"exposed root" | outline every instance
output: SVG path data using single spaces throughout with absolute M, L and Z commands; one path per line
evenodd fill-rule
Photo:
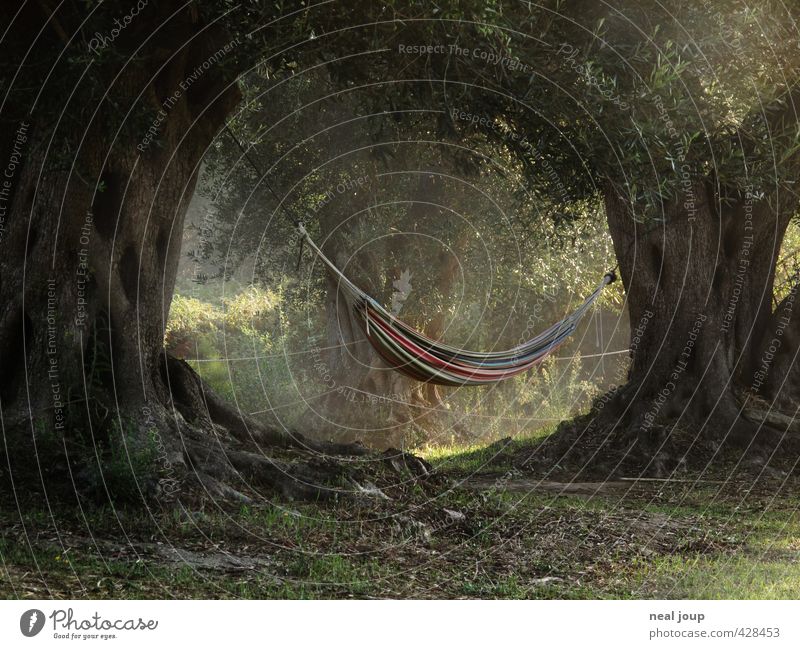
M 778 432 L 785 431 L 785 433 L 794 437 L 800 434 L 800 419 L 794 416 L 775 409 L 746 408 L 743 413 L 746 418 L 752 422 L 761 425 L 765 425 L 770 427 Z
M 354 497 L 401 497 L 404 490 L 423 481 L 433 484 L 430 465 L 408 453 L 393 451 L 383 455 L 358 444 L 319 442 L 297 434 L 273 430 L 231 406 L 210 389 L 184 361 L 165 357 L 162 374 L 146 401 L 121 402 L 113 420 L 122 425 L 103 429 L 90 427 L 85 431 L 72 427 L 73 439 L 36 437 L 36 462 L 30 462 L 31 424 L 23 411 L 4 411 L 6 449 L 2 459 L 9 471 L 0 470 L 1 485 L 35 495 L 43 491 L 51 498 L 140 503 L 144 499 L 167 507 L 209 499 L 231 503 L 250 503 L 273 498 L 321 501 Z
M 658 417 L 646 416 L 652 402 L 645 400 L 633 401 L 634 386 L 623 387 L 598 399 L 590 413 L 561 424 L 554 434 L 542 442 L 525 448 L 513 458 L 513 465 L 547 476 L 573 479 L 588 477 L 607 479 L 617 476 L 635 476 L 661 478 L 687 471 L 711 471 L 733 466 L 746 470 L 762 467 L 768 462 L 793 466 L 800 454 L 799 425 L 794 419 L 774 411 L 743 410 L 732 392 L 715 401 L 713 412 L 705 410 L 706 405 L 683 402 L 677 416 L 670 401 L 663 405 Z
M 433 470 L 431 465 L 423 459 L 412 454 L 392 448 L 390 448 L 383 453 L 384 461 L 396 471 L 401 474 L 409 472 L 411 476 L 421 478 L 428 477 Z
M 269 428 L 227 402 L 205 383 L 185 361 L 165 354 L 166 381 L 175 407 L 190 422 L 207 428 L 211 424 L 222 427 L 241 443 L 252 450 L 256 450 L 266 447 L 292 448 L 308 450 L 332 456 L 366 456 L 370 451 L 358 443 L 348 444 L 313 440 L 295 432 L 290 433 Z
M 328 500 L 346 492 L 342 488 L 346 471 L 343 465 L 331 463 L 321 463 L 316 466 L 303 462 L 281 463 L 273 459 L 253 453 L 237 451 L 228 451 L 228 458 L 236 468 L 242 478 L 257 486 L 261 485 L 266 486 L 281 494 L 285 498 L 292 500 Z
M 174 409 L 178 414 L 176 427 L 187 468 L 181 498 L 199 496 L 240 503 L 254 502 L 266 489 L 284 499 L 325 501 L 353 495 L 385 494 L 378 488 L 364 490 L 355 485 L 378 483 L 392 475 L 390 483 L 396 484 L 428 478 L 432 469 L 425 461 L 395 449 L 379 456 L 358 443 L 349 444 L 317 441 L 301 435 L 271 429 L 222 400 L 194 371 L 185 361 L 165 356 L 163 377 Z M 390 468 L 388 476 L 385 470 L 381 466 Z
M 218 480 L 203 472 L 199 472 L 195 474 L 198 481 L 207 494 L 215 501 L 235 502 L 243 504 L 251 504 L 253 499 L 238 491 L 227 484 Z

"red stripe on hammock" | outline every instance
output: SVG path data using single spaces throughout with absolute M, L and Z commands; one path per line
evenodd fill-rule
M 379 315 L 370 315 L 376 313 L 366 306 L 368 313 L 367 317 L 383 331 L 401 346 L 404 350 L 413 355 L 427 361 L 438 368 L 447 370 L 461 377 L 494 380 L 499 380 L 517 375 L 529 369 L 541 361 L 558 348 L 562 343 L 551 348 L 543 355 L 513 369 L 503 371 L 479 370 L 471 367 L 466 368 L 462 365 L 455 365 L 430 354 L 416 344 L 399 334 Z M 368 337 L 375 348 L 378 344 L 370 335 Z

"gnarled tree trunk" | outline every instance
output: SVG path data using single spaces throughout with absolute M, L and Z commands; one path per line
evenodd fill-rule
M 191 483 L 213 496 L 245 498 L 240 491 L 266 485 L 290 496 L 323 496 L 334 492 L 342 470 L 323 460 L 301 461 L 287 467 L 262 455 L 263 447 L 277 445 L 327 453 L 363 453 L 359 448 L 320 444 L 280 431 L 268 430 L 218 398 L 185 363 L 165 357 L 163 350 L 164 329 L 174 288 L 184 216 L 204 152 L 238 100 L 233 52 L 237 46 L 217 24 L 205 24 L 193 9 L 171 2 L 145 7 L 116 43 L 102 97 L 83 87 L 84 77 L 75 77 L 75 96 L 66 99 L 60 69 L 73 15 L 51 15 L 28 6 L 16 17 L 19 52 L 29 51 L 25 40 L 44 28 L 36 45 L 39 61 L 23 82 L 42 89 L 39 103 L 30 106 L 6 105 L 2 120 L 17 127 L 4 129 L 0 150 L 13 167 L 4 195 L 4 229 L 0 245 L 0 368 L 0 399 L 9 477 L 14 483 L 40 484 L 52 493 L 62 493 L 65 482 L 79 491 L 104 488 L 119 498 L 119 471 L 131 473 L 133 495 L 156 495 L 168 500 L 181 487 Z M 89 111 L 79 103 L 89 96 L 96 98 Z
M 625 289 L 631 329 L 631 363 L 627 383 L 597 401 L 591 414 L 578 422 L 584 439 L 576 442 L 573 429 L 569 438 L 584 456 L 605 457 L 605 451 L 614 448 L 618 471 L 625 467 L 661 474 L 686 461 L 704 467 L 723 443 L 741 448 L 777 443 L 774 430 L 746 416 L 744 394 L 751 389 L 754 366 L 763 346 L 762 336 L 771 318 L 771 299 L 775 264 L 792 206 L 779 206 L 753 191 L 721 198 L 712 179 L 687 185 L 682 195 L 664 205 L 663 219 L 645 224 L 635 221 L 630 201 L 610 188 L 605 195 L 606 212 Z
M 686 185 L 681 196 L 663 205 L 663 215 L 644 224 L 636 220 L 629 200 L 610 187 L 606 192 L 604 203 L 625 290 L 631 329 L 631 362 L 627 383 L 596 400 L 591 413 L 562 428 L 550 447 L 558 453 L 568 453 L 604 472 L 665 474 L 687 463 L 704 469 L 723 445 L 744 449 L 771 447 L 786 439 L 763 419 L 750 415 L 748 401 L 772 313 L 771 304 L 775 262 L 795 202 L 768 200 L 754 190 L 721 198 L 712 178 Z

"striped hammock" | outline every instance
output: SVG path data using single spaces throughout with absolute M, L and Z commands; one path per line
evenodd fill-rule
M 303 225 L 299 224 L 298 229 L 307 244 L 339 280 L 341 289 L 356 314 L 356 319 L 363 329 L 367 338 L 380 356 L 393 368 L 418 381 L 450 386 L 483 385 L 500 381 L 529 370 L 561 346 L 575 330 L 584 315 L 601 294 L 604 288 L 616 279 L 614 272 L 606 273 L 597 289 L 572 313 L 532 339 L 506 351 L 483 352 L 467 351 L 434 340 L 417 331 L 394 316 L 379 303 L 351 282 L 327 257 L 309 236 Z

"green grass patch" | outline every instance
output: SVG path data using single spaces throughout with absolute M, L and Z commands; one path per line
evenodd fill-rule
M 461 444 L 426 445 L 412 451 L 423 457 L 437 468 L 443 471 L 458 473 L 471 473 L 488 471 L 493 472 L 500 472 L 512 468 L 511 462 L 516 453 L 536 441 L 541 441 L 553 432 L 553 427 L 545 427 L 504 441 L 502 440 L 489 445 L 482 443 L 469 444 L 465 445 Z

